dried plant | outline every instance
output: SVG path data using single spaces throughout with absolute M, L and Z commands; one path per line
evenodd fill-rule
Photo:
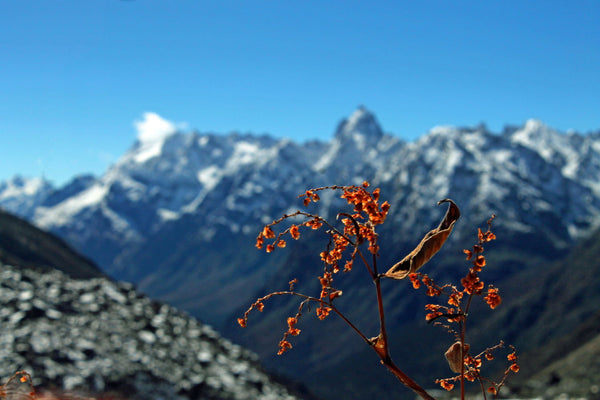
M 31 382 L 31 376 L 25 371 L 17 371 L 4 385 L 0 386 L 0 399 L 13 400 L 32 400 L 37 398 L 35 391 Z
M 466 341 L 466 322 L 473 298 L 480 295 L 493 310 L 501 301 L 497 288 L 489 285 L 484 293 L 485 286 L 479 275 L 486 263 L 483 253 L 485 243 L 495 239 L 495 235 L 491 231 L 492 216 L 488 222 L 488 229 L 484 232 L 479 229 L 477 244 L 465 253 L 471 265 L 461 283 L 461 288 L 450 284 L 438 285 L 428 275 L 416 272 L 437 253 L 448 238 L 460 214 L 458 206 L 450 199 L 442 199 L 437 205 L 448 203 L 448 210 L 438 227 L 428 232 L 414 250 L 384 273 L 379 273 L 377 262 L 379 255 L 377 227 L 385 222 L 390 206 L 387 201 L 380 203 L 380 189 L 369 190 L 370 184 L 366 182 L 359 186 L 328 186 L 308 190 L 299 196 L 305 206 L 320 200 L 319 193 L 323 191 L 341 191 L 341 196 L 353 210 L 337 214 L 338 222 L 334 223 L 319 215 L 299 210 L 291 214 L 287 214 L 265 226 L 257 237 L 256 247 L 271 252 L 278 248 L 286 247 L 287 236 L 298 241 L 302 230 L 312 230 L 325 229 L 329 239 L 325 250 L 319 254 L 324 266 L 323 273 L 318 276 L 322 291 L 317 295 L 309 295 L 295 290 L 296 279 L 289 281 L 289 290 L 272 292 L 256 300 L 237 322 L 243 327 L 247 326 L 249 313 L 254 310 L 263 311 L 264 302 L 275 296 L 296 296 L 300 301 L 297 313 L 287 318 L 287 329 L 279 343 L 278 355 L 293 348 L 289 338 L 300 334 L 298 323 L 310 303 L 316 304 L 316 316 L 322 321 L 332 313 L 336 314 L 374 350 L 385 367 L 399 379 L 401 383 L 424 399 L 435 399 L 399 368 L 391 358 L 385 320 L 382 291 L 380 283 L 382 279 L 409 280 L 415 290 L 425 286 L 427 295 L 433 297 L 447 296 L 447 300 L 442 304 L 427 304 L 426 320 L 436 325 L 440 325 L 454 335 L 454 342 L 445 354 L 451 370 L 456 376 L 436 380 L 444 389 L 452 390 L 456 382 L 460 382 L 461 399 L 465 398 L 465 381 L 478 381 L 484 398 L 489 394 L 496 397 L 510 374 L 519 370 L 515 348 L 507 357 L 509 366 L 498 381 L 481 376 L 481 363 L 494 359 L 494 351 L 505 346 L 502 342 L 473 356 Z M 363 264 L 374 283 L 378 307 L 379 333 L 376 337 L 368 337 L 335 305 L 335 299 L 342 295 L 342 291 L 334 287 L 334 277 L 341 271 L 350 272 L 356 263 Z M 280 233 L 275 233 L 276 226 L 282 226 Z M 299 219 L 303 222 L 291 223 Z

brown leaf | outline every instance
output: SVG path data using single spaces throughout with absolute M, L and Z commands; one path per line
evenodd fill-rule
M 446 352 L 445 355 L 451 370 L 456 373 L 461 373 L 464 356 L 468 353 L 470 345 L 466 344 L 464 346 L 464 352 L 460 341 L 456 341 L 453 345 L 452 344 Z
M 443 199 L 438 202 L 438 206 L 444 203 L 449 203 L 448 209 L 443 219 L 438 227 L 428 232 L 424 237 L 416 248 L 402 260 L 391 267 L 383 276 L 395 279 L 403 279 L 411 273 L 415 272 L 427 262 L 438 252 L 449 236 L 452 231 L 454 224 L 460 216 L 460 211 L 457 205 L 451 199 Z

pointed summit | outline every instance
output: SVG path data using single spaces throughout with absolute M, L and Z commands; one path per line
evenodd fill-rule
M 372 113 L 361 104 L 348 119 L 344 119 L 338 126 L 336 131 L 335 138 L 339 140 L 353 140 L 358 143 L 362 143 L 366 142 L 371 143 L 375 143 L 383 137 L 383 133 L 373 113 Z

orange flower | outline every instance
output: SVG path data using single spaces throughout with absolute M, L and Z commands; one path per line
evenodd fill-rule
M 316 230 L 320 228 L 323 224 L 322 223 L 318 218 L 314 218 L 313 220 L 310 220 L 304 223 L 306 226 L 310 227 L 314 230 Z
M 497 389 L 493 386 L 491 386 L 486 390 L 493 395 L 496 395 L 497 393 Z
M 479 227 L 478 232 L 478 238 L 479 242 L 484 242 L 485 240 L 485 235 Z
M 436 288 L 432 286 L 427 286 L 426 294 L 431 297 L 437 296 L 441 295 L 441 290 Z
M 239 325 L 243 328 L 245 328 L 247 326 L 247 322 L 246 320 L 242 318 L 238 318 L 237 321 Z
M 316 310 L 317 315 L 320 320 L 324 320 L 329 314 L 332 309 L 329 307 L 322 305 Z
M 442 313 L 440 312 L 434 312 L 426 314 L 426 321 L 429 321 L 434 319 L 442 315 Z
M 465 289 L 466 293 L 470 294 L 473 293 L 478 294 L 479 291 L 483 289 L 483 282 L 481 282 L 475 271 L 471 270 L 463 279 L 462 277 L 461 283 Z
M 482 232 L 480 228 L 478 231 L 478 236 L 480 243 L 488 242 L 497 238 L 496 237 L 491 231 Z
M 386 213 L 388 212 L 391 206 L 388 201 L 385 201 L 381 206 L 382 211 Z
M 419 288 L 421 283 L 418 278 L 418 275 L 415 273 L 410 273 L 409 276 L 409 278 L 412 284 L 414 289 L 418 289 Z
M 520 369 L 519 365 L 515 363 L 513 363 L 510 368 L 512 372 L 517 373 Z
M 298 226 L 294 225 L 291 225 L 290 229 L 290 233 L 293 239 L 297 240 L 298 238 L 299 240 L 300 235 Z
M 263 228 L 262 235 L 266 238 L 275 238 L 275 234 L 271 228 L 272 227 L 266 226 Z
M 490 286 L 488 289 L 487 295 L 483 298 L 490 307 L 492 309 L 496 308 L 501 302 L 501 298 L 498 294 L 498 289 Z
M 373 198 L 373 200 L 378 201 L 379 199 L 380 194 L 380 190 L 379 188 L 375 188 L 377 189 L 373 190 L 372 194 Z
M 455 385 L 446 379 L 444 379 L 439 381 L 440 386 L 446 390 L 449 391 L 451 391 Z
M 486 265 L 486 260 L 484 256 L 482 255 L 480 255 L 475 259 L 474 264 L 478 269 L 476 270 L 479 271 L 480 271 L 482 267 Z
M 297 318 L 293 317 L 288 317 L 287 321 L 289 328 L 287 333 L 293 336 L 297 336 L 301 331 L 300 329 L 295 328 L 295 324 L 297 323 Z
M 344 268 L 344 272 L 348 272 L 352 270 L 353 262 L 353 260 L 349 260 L 345 262 Z
M 466 255 L 466 260 L 470 260 L 473 254 L 474 253 L 470 250 L 464 249 L 463 251 Z
M 279 348 L 280 348 L 277 354 L 280 355 L 284 353 L 286 351 L 292 348 L 292 345 L 287 340 L 283 339 L 279 342 Z
M 262 235 L 262 234 L 257 237 L 255 246 L 259 249 L 262 249 L 264 242 L 264 238 Z
M 341 296 L 343 292 L 341 290 L 337 290 L 335 291 L 330 293 L 329 296 L 329 300 L 330 302 L 336 298 Z
M 507 359 L 510 361 L 515 361 L 517 360 L 517 356 L 515 352 L 512 353 L 507 356 Z
M 270 244 L 266 246 L 266 252 L 269 253 L 273 251 L 274 249 L 274 245 Z
M 460 304 L 460 300 L 462 299 L 463 295 L 463 293 L 461 292 L 455 292 L 449 295 L 448 304 L 458 307 Z

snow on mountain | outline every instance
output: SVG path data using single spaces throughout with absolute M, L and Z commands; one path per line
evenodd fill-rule
M 301 263 L 297 252 L 288 258 L 282 253 L 267 257 L 253 249 L 253 241 L 261 225 L 301 206 L 297 196 L 307 188 L 330 185 L 359 184 L 365 179 L 381 189 L 381 196 L 392 204 L 387 222 L 381 229 L 382 247 L 388 249 L 382 264 L 402 258 L 439 219 L 440 210 L 434 207 L 441 198 L 452 198 L 461 207 L 462 217 L 446 247 L 472 240 L 473 229 L 495 214 L 498 239 L 493 246 L 503 257 L 496 274 L 505 279 L 521 268 L 537 268 L 564 253 L 576 240 L 588 234 L 600 224 L 600 132 L 584 134 L 559 132 L 533 119 L 520 126 L 506 127 L 502 133 L 491 132 L 483 125 L 472 127 L 436 127 L 416 141 L 407 143 L 383 131 L 373 113 L 362 106 L 339 124 L 331 141 L 300 143 L 268 136 L 233 133 L 227 135 L 184 131 L 157 116 L 145 116 L 137 141 L 102 177 L 79 177 L 64 187 L 55 189 L 40 181 L 36 185 L 17 178 L 0 185 L 0 206 L 25 217 L 63 237 L 115 277 L 136 283 L 146 293 L 175 305 L 216 326 L 226 327 L 233 317 L 274 276 L 301 276 L 306 266 Z M 329 216 L 338 196 L 324 193 L 316 211 Z M 263 343 L 265 334 L 274 330 L 270 325 L 256 332 L 249 344 Z M 405 318 L 402 301 L 389 310 L 398 322 Z M 300 358 L 290 368 L 311 370 Z M 327 360 L 320 360 L 323 368 L 327 368 Z
M 176 132 L 176 126 L 172 123 L 162 118 L 158 115 L 154 113 L 145 113 L 143 121 L 137 121 L 135 125 L 138 131 L 138 143 L 135 145 L 139 148 L 135 157 L 136 161 L 141 163 L 155 157 L 160 156 L 165 139 Z
M 519 144 L 536 152 L 546 161 L 555 165 L 561 168 L 564 175 L 570 178 L 574 178 L 579 164 L 579 156 L 577 150 L 573 144 L 573 135 L 564 135 L 549 127 L 540 121 L 534 119 L 530 119 L 525 123 L 523 127 L 515 131 L 510 137 L 511 144 Z
M 382 168 L 388 155 L 396 151 L 403 146 L 403 142 L 395 137 L 384 134 L 375 116 L 361 105 L 348 119 L 341 120 L 331 142 L 326 146 L 326 150 L 313 166 L 314 170 L 321 172 L 332 170 L 332 179 L 358 179 L 362 176 L 367 177 L 373 175 L 374 171 Z
M 165 224 L 192 214 L 204 214 L 204 223 L 228 226 L 237 231 L 248 231 L 275 217 L 278 210 L 284 210 L 288 200 L 307 185 L 315 186 L 336 183 L 358 183 L 364 179 L 389 185 L 395 202 L 402 205 L 402 209 L 421 208 L 439 198 L 451 196 L 466 206 L 503 209 L 515 227 L 521 230 L 533 229 L 535 223 L 523 223 L 531 211 L 555 212 L 565 223 L 570 237 L 584 234 L 597 224 L 600 193 L 600 141 L 597 135 L 563 134 L 533 119 L 518 127 L 507 128 L 502 135 L 490 133 L 484 125 L 472 128 L 436 127 L 415 142 L 407 143 L 384 133 L 373 114 L 362 105 L 339 124 L 332 140 L 327 143 L 297 144 L 288 140 L 277 140 L 271 137 L 235 133 L 226 135 L 179 132 L 175 124 L 152 113 L 146 113 L 143 120 L 137 122 L 138 140 L 100 179 L 79 178 L 65 188 L 56 190 L 40 179 L 26 181 L 18 177 L 0 186 L 0 205 L 66 237 L 89 254 L 91 240 L 110 245 L 102 264 L 108 266 L 123 246 L 143 242 L 148 235 L 159 230 Z M 400 211 L 398 215 L 414 220 L 421 218 L 418 213 Z M 276 197 L 269 196 L 275 190 L 280 194 Z
M 42 178 L 26 178 L 19 176 L 15 177 L 5 182 L 0 182 L 0 206 L 15 213 L 26 217 L 31 218 L 36 207 L 52 192 L 53 188 L 49 182 Z
M 174 289 L 178 283 L 201 284 L 188 278 L 190 273 L 210 286 L 210 278 L 199 271 L 231 251 L 224 242 L 211 242 L 227 235 L 235 236 L 231 243 L 250 242 L 260 226 L 297 207 L 297 195 L 307 188 L 335 184 L 359 184 L 366 179 L 379 186 L 392 205 L 390 220 L 397 225 L 396 234 L 408 243 L 430 227 L 436 217 L 431 208 L 441 198 L 452 197 L 470 220 L 464 224 L 484 222 L 492 212 L 499 216 L 497 224 L 524 241 L 538 235 L 535 240 L 556 249 L 563 248 L 592 230 L 600 221 L 600 132 L 584 135 L 575 133 L 563 134 L 533 119 L 518 127 L 509 127 L 501 134 L 492 133 L 483 125 L 472 127 L 436 127 L 416 141 L 408 143 L 384 133 L 372 112 L 360 106 L 350 117 L 340 122 L 331 141 L 300 144 L 285 139 L 236 133 L 226 135 L 181 131 L 172 123 L 149 113 L 138 124 L 139 133 L 137 142 L 101 178 L 81 177 L 63 188 L 55 189 L 42 185 L 8 182 L 0 185 L 0 205 L 60 235 L 111 273 L 126 277 L 155 282 L 155 291 L 169 279 Z M 176 264 L 189 265 L 188 277 L 174 273 L 159 278 L 158 271 L 179 268 Z M 324 196 L 319 211 L 326 214 L 335 197 Z M 226 283 L 231 270 L 215 268 L 215 274 Z M 165 255 L 157 254 L 165 243 L 170 243 Z M 203 255 L 195 250 L 204 243 L 207 247 Z M 262 267 L 257 266 L 252 273 L 260 274 Z

